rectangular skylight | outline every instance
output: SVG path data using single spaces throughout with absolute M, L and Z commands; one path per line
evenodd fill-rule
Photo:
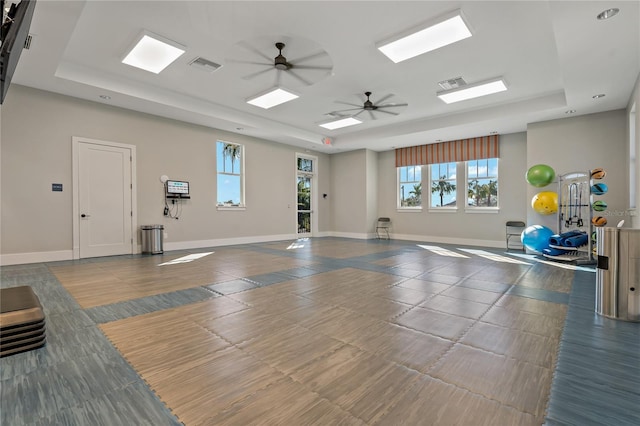
M 344 118 L 324 123 L 318 126 L 331 130 L 342 128 L 354 125 L 360 124 L 363 122 L 353 117 Z
M 179 57 L 186 52 L 186 47 L 163 37 L 144 31 L 139 37 L 136 43 L 122 61 L 123 63 L 151 72 L 158 74 Z
M 378 44 L 377 48 L 390 59 L 395 63 L 400 62 L 459 41 L 472 36 L 471 32 L 464 20 L 460 10 L 457 10 L 429 23 L 427 27 L 423 26 L 418 29 L 414 29 L 392 39 Z
M 508 90 L 503 80 L 500 78 L 471 85 L 464 86 L 460 88 L 447 91 L 442 91 L 437 93 L 438 98 L 448 104 L 492 94 Z
M 275 106 L 295 99 L 299 97 L 298 95 L 284 89 L 277 87 L 263 94 L 254 97 L 247 100 L 246 102 L 252 105 L 267 109 Z

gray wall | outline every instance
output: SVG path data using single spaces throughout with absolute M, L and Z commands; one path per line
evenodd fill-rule
M 367 230 L 367 154 L 366 150 L 358 150 L 332 155 L 331 163 L 331 184 L 333 197 L 332 222 L 334 234 L 347 237 L 363 238 Z
M 607 202 L 609 209 L 602 215 L 608 218 L 608 226 L 615 226 L 620 220 L 625 218 L 628 200 L 627 170 L 628 146 L 626 139 L 626 114 L 624 110 L 618 110 L 607 112 L 530 124 L 527 130 L 527 169 L 534 164 L 546 164 L 552 167 L 558 175 L 577 171 L 584 172 L 602 166 L 608 173 L 602 181 L 607 184 L 609 190 L 606 195 L 597 198 Z M 528 202 L 527 207 L 527 215 L 528 225 L 537 224 L 547 226 L 553 230 L 558 231 L 556 215 L 543 216 L 535 212 Z M 537 193 L 544 190 L 558 191 L 557 182 L 543 188 L 536 188 L 527 184 L 527 196 L 529 201 Z
M 63 251 L 72 249 L 72 136 L 136 145 L 137 153 L 137 199 L 138 225 L 162 223 L 168 235 L 167 246 L 176 248 L 232 239 L 264 239 L 296 236 L 295 148 L 285 145 L 180 122 L 14 85 L 2 107 L 1 152 L 2 169 L 0 226 L 2 254 Z M 246 211 L 217 211 L 216 206 L 216 177 L 215 144 L 218 139 L 245 144 L 246 187 Z M 163 175 L 191 182 L 192 198 L 184 204 L 180 221 L 163 217 L 163 187 L 159 179 Z M 318 157 L 319 193 L 328 193 L 331 157 L 325 154 L 312 152 Z M 320 233 L 330 231 L 331 198 L 321 202 L 316 214 Z M 51 183 L 63 183 L 64 192 L 51 192 Z
M 163 223 L 168 235 L 166 249 L 295 238 L 295 154 L 301 150 L 289 146 L 14 85 L 0 111 L 1 136 L 0 149 L 0 260 L 5 263 L 24 254 L 62 253 L 62 257 L 70 255 L 72 247 L 72 169 L 71 138 L 75 136 L 135 145 L 137 150 L 137 201 L 138 225 Z M 396 173 L 394 152 L 354 151 L 329 155 L 317 152 L 307 153 L 318 157 L 318 203 L 314 217 L 318 224 L 318 236 L 372 237 L 376 218 L 384 215 L 392 218 L 392 236 L 400 239 L 504 247 L 504 222 L 525 217 L 529 224 L 541 223 L 541 217 L 530 208 L 530 199 L 538 191 L 526 183 L 524 176 L 530 164 L 547 163 L 559 173 L 603 167 L 608 171 L 606 182 L 610 189 L 606 199 L 612 212 L 625 211 L 628 206 L 628 111 L 620 110 L 605 113 L 532 124 L 526 133 L 501 135 L 501 157 L 499 165 L 500 209 L 492 213 L 470 213 L 461 208 L 454 212 L 399 212 L 396 207 Z M 246 148 L 247 211 L 220 211 L 216 209 L 215 141 L 219 139 L 244 144 Z M 184 205 L 181 219 L 177 221 L 163 217 L 163 187 L 158 179 L 162 175 L 191 181 L 193 198 Z M 51 183 L 63 183 L 64 192 L 51 192 Z M 640 90 L 637 84 L 632 98 L 640 105 Z M 53 260 L 45 256 L 26 257 L 32 261 Z M 459 190 L 458 206 L 465 204 L 464 194 Z

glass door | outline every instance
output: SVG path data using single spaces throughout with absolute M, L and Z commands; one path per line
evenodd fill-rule
M 298 237 L 309 237 L 312 233 L 312 222 L 313 204 L 312 206 L 313 195 L 314 159 L 299 157 L 297 159 L 297 231 Z

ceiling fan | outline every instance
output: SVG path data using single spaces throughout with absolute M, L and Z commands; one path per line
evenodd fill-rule
M 335 102 L 337 103 L 354 107 L 346 109 L 333 111 L 327 114 L 332 116 L 341 117 L 347 116 L 354 117 L 358 116 L 366 111 L 372 120 L 377 120 L 376 113 L 381 113 L 394 116 L 398 115 L 409 104 L 402 102 L 392 102 L 391 100 L 394 96 L 393 94 L 389 94 L 381 98 L 375 103 L 369 99 L 373 92 L 368 91 L 363 93 L 366 97 L 366 99 L 362 105 L 347 102 L 337 101 Z
M 258 65 L 263 69 L 241 77 L 246 80 L 250 80 L 264 74 L 276 71 L 276 85 L 278 85 L 283 74 L 291 77 L 301 83 L 307 85 L 311 85 L 330 72 L 333 67 L 327 52 L 323 50 L 301 57 L 290 59 L 284 56 L 283 51 L 287 46 L 284 42 L 279 41 L 274 44 L 279 53 L 273 58 L 269 56 L 262 51 L 243 41 L 238 44 L 261 58 L 265 61 L 231 60 L 231 62 Z M 316 71 L 315 75 L 306 75 L 307 71 Z M 317 60 L 323 57 L 328 57 L 320 62 Z

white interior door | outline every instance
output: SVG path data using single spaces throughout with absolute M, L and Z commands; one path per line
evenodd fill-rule
M 83 258 L 133 253 L 133 247 L 132 174 L 132 152 L 130 147 L 80 141 L 77 145 L 77 209 L 73 209 L 77 215 L 76 219 L 79 241 L 79 257 Z

